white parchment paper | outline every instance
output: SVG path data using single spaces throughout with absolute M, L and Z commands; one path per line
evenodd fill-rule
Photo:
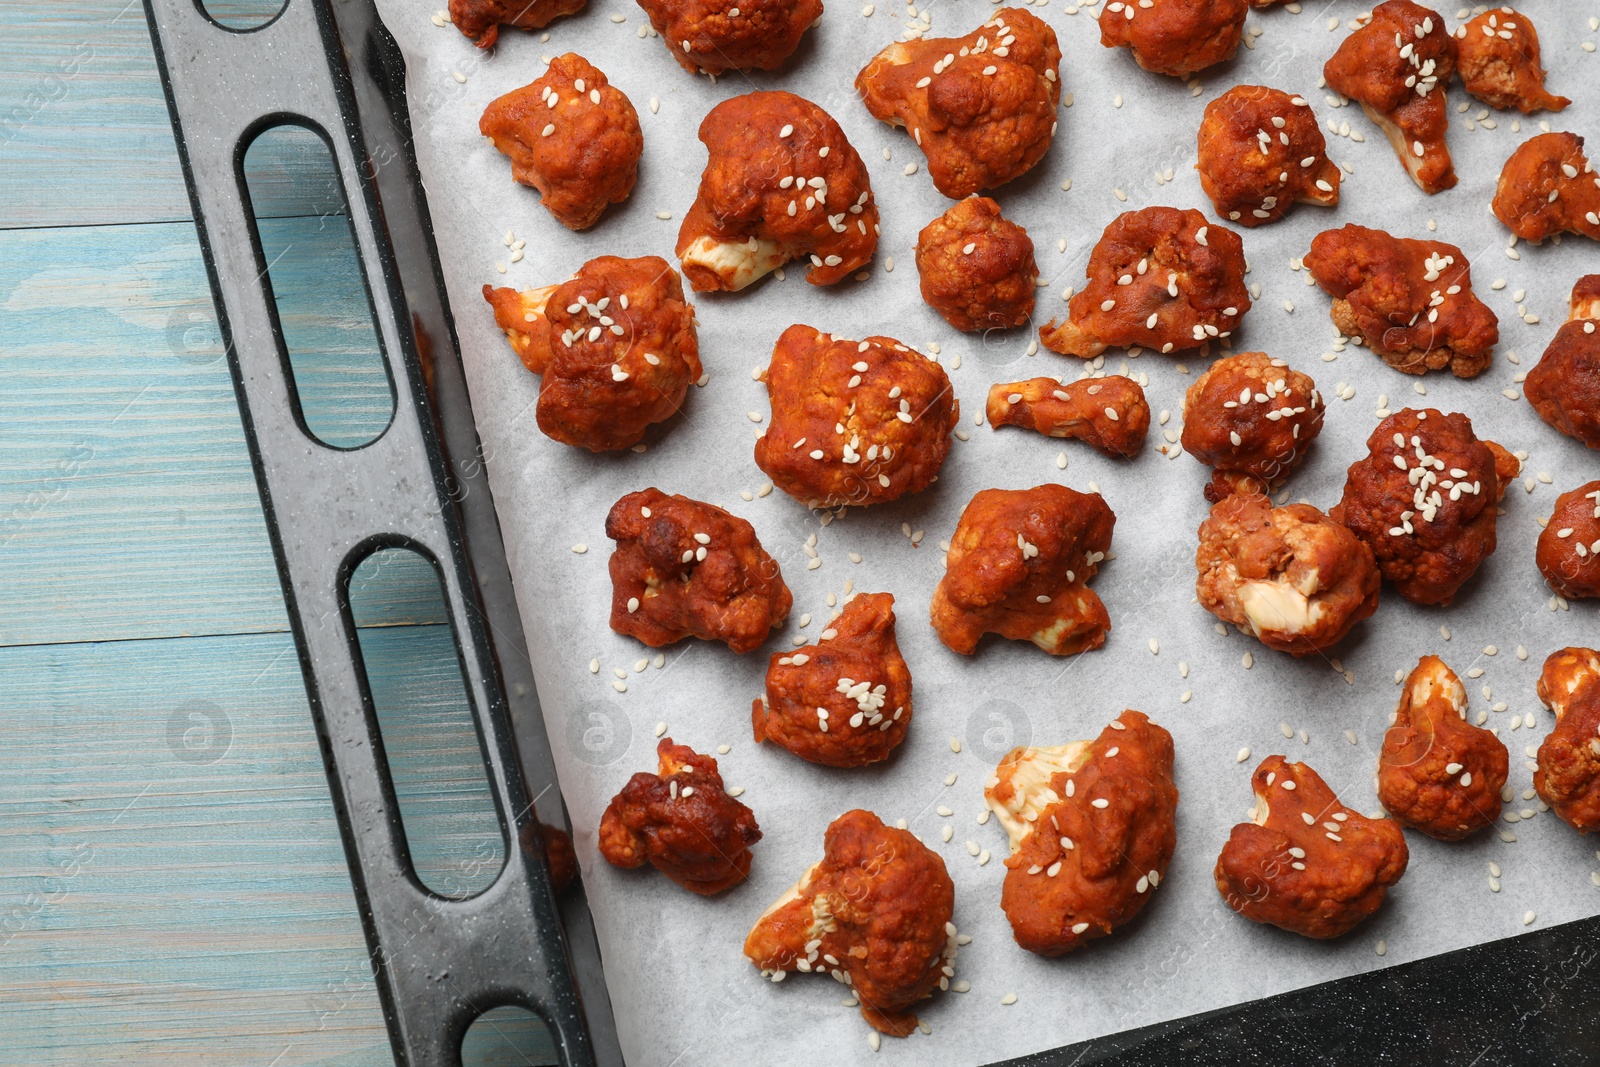
M 1031 329 L 986 338 L 956 334 L 919 300 L 912 250 L 918 229 L 947 207 L 908 137 L 871 119 L 851 89 L 855 72 L 905 28 L 900 5 L 834 2 L 783 72 L 707 79 L 682 72 L 633 3 L 599 0 L 542 36 L 508 29 L 492 56 L 431 19 L 441 0 L 378 0 L 406 56 L 417 146 L 537 678 L 629 1063 L 640 1065 L 870 1061 L 866 1027 L 834 981 L 804 974 L 764 983 L 739 951 L 757 913 L 820 855 L 826 823 L 856 805 L 906 823 L 944 857 L 957 886 L 956 923 L 974 938 L 957 962 L 971 992 L 940 994 L 918 1009 L 933 1035 L 884 1041 L 881 1057 L 919 1063 L 981 1064 L 1515 934 L 1600 911 L 1594 847 L 1548 813 L 1451 845 L 1410 834 L 1411 868 L 1382 910 L 1347 938 L 1319 944 L 1245 921 L 1224 908 L 1210 876 L 1219 847 L 1250 806 L 1249 771 L 1270 752 L 1310 762 L 1353 807 L 1376 810 L 1372 772 L 1402 671 L 1435 652 L 1466 680 L 1473 705 L 1510 745 L 1516 810 L 1537 810 L 1526 760 L 1554 720 L 1533 695 L 1541 661 L 1554 648 L 1600 638 L 1592 604 L 1555 612 L 1534 563 L 1534 541 L 1557 493 L 1595 476 L 1600 461 L 1536 419 L 1513 377 L 1535 361 L 1563 317 L 1572 280 L 1600 267 L 1596 244 L 1577 239 L 1506 255 L 1507 233 L 1487 210 L 1501 162 L 1541 126 L 1600 134 L 1600 56 L 1587 52 L 1588 10 L 1548 0 L 1525 3 L 1543 38 L 1551 90 L 1575 98 L 1568 112 L 1466 128 L 1484 109 L 1453 85 L 1451 144 L 1462 181 L 1452 192 L 1425 198 L 1357 107 L 1330 107 L 1319 72 L 1361 7 L 1347 1 L 1250 15 L 1257 46 L 1201 78 L 1199 95 L 1099 45 L 1096 22 L 1055 0 L 1032 10 L 1058 31 L 1069 98 L 1050 155 L 997 199 L 1032 234 L 1042 275 L 1039 321 L 1060 314 L 1102 229 L 1119 211 L 1154 204 L 1210 209 L 1192 167 L 1203 105 L 1236 82 L 1267 84 L 1307 96 L 1319 117 L 1366 139 L 1329 135 L 1331 157 L 1352 167 L 1337 211 L 1299 207 L 1287 222 L 1243 233 L 1260 297 L 1237 336 L 1238 349 L 1262 349 L 1313 375 L 1330 404 L 1325 431 L 1290 486 L 1294 498 L 1332 506 L 1387 394 L 1389 404 L 1467 412 L 1480 435 L 1528 452 L 1527 477 L 1507 494 L 1498 550 L 1450 609 L 1417 609 L 1386 588 L 1379 611 L 1337 650 L 1352 684 L 1321 657 L 1293 660 L 1237 633 L 1222 635 L 1193 600 L 1193 553 L 1208 473 L 1188 455 L 1166 458 L 1159 426 L 1136 461 L 1111 461 L 1078 444 L 973 424 L 991 382 L 1082 372 L 1078 359 L 1026 352 Z M 867 162 L 882 212 L 882 240 L 868 280 L 817 290 L 794 271 L 738 294 L 695 297 L 709 382 L 644 453 L 596 456 L 545 439 L 533 419 L 538 383 L 509 351 L 478 291 L 483 283 L 524 287 L 557 282 L 596 254 L 668 257 L 706 157 L 694 131 L 716 101 L 769 86 L 792 90 L 829 110 Z M 1124 706 L 1144 710 L 1176 736 L 1180 840 L 1172 869 L 1138 923 L 1065 959 L 1043 960 L 1017 949 L 998 905 L 1006 843 L 997 821 L 980 824 L 982 782 L 1009 747 L 1093 737 Z M 746 501 L 766 481 L 750 457 L 768 405 L 751 373 L 793 321 L 854 338 L 883 332 L 928 351 L 935 342 L 963 406 L 963 430 L 936 486 L 916 497 L 850 514 L 828 526 L 780 492 Z M 1104 649 L 1066 660 L 993 638 L 968 660 L 937 643 L 925 613 L 958 512 L 977 490 L 1049 482 L 1099 489 L 1118 515 L 1115 553 L 1094 583 L 1115 623 Z M 665 668 L 634 669 L 654 651 L 609 632 L 606 512 L 619 495 L 649 485 L 717 503 L 750 520 L 796 596 L 793 617 L 763 652 L 742 657 L 692 641 L 667 650 Z M 1290 266 L 1318 231 L 1351 221 L 1427 237 L 1430 223 L 1471 258 L 1476 289 L 1501 317 L 1502 340 L 1492 367 L 1475 381 L 1401 376 L 1359 347 L 1324 362 L 1334 338 L 1326 297 Z M 771 650 L 815 637 L 846 586 L 896 595 L 900 642 L 915 677 L 915 724 L 888 765 L 849 772 L 816 767 L 750 739 L 749 712 Z M 582 235 L 558 226 L 476 129 L 485 104 L 542 73 L 541 54 L 583 53 L 635 102 L 646 149 L 634 196 Z M 616 871 L 597 855 L 593 830 L 607 801 L 633 772 L 653 767 L 656 724 L 702 752 L 733 746 L 719 761 L 762 825 L 750 882 L 710 901 L 690 895 L 652 871 Z M 1205 362 L 1146 354 L 1125 364 L 1177 432 L 1183 392 Z M 995 10 L 980 0 L 932 0 L 932 36 L 962 35 Z M 807 571 L 803 543 L 814 533 L 821 567 Z M 983 867 L 967 852 L 969 840 L 996 857 Z M 512 265 L 506 231 L 528 244 Z M 1489 888 L 1491 860 L 1503 870 L 1498 894 Z

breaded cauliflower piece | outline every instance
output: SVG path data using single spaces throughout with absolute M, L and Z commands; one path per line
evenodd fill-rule
M 1438 13 L 1408 0 L 1387 0 L 1372 10 L 1370 21 L 1351 33 L 1323 68 L 1327 87 L 1360 103 L 1367 116 L 1382 129 L 1415 185 L 1430 195 L 1455 186 L 1458 180 L 1447 144 L 1448 108 L 1445 87 L 1456 66 L 1456 42 Z
M 1236 233 L 1211 223 L 1198 210 L 1151 207 L 1122 213 L 1107 226 L 1088 261 L 1088 284 L 1069 301 L 1067 321 L 1054 320 L 1040 329 L 1041 344 L 1055 352 L 1089 359 L 1112 347 L 1142 346 L 1166 353 L 1202 346 L 1212 339 L 1227 339 L 1252 305 L 1244 280 L 1245 264 L 1242 241 Z
M 1280 220 L 1296 202 L 1333 208 L 1339 201 L 1341 170 L 1326 156 L 1326 144 L 1314 113 L 1303 97 L 1264 86 L 1237 85 L 1212 101 L 1206 108 L 1198 133 L 1198 169 L 1202 186 L 1219 216 L 1251 228 Z
M 1342 333 L 1359 337 L 1390 366 L 1405 373 L 1420 375 L 1447 368 L 1458 378 L 1473 378 L 1487 366 L 1499 337 L 1497 315 L 1472 293 L 1470 264 L 1459 247 L 1443 242 L 1395 237 L 1383 231 L 1350 224 L 1317 234 L 1303 263 L 1321 288 L 1333 298 L 1331 319 Z
M 1405 681 L 1401 699 L 1381 749 L 1376 776 L 1377 795 L 1385 810 L 1403 825 L 1444 841 L 1461 840 L 1494 823 L 1501 814 L 1501 791 L 1507 781 L 1509 758 L 1505 744 L 1492 732 L 1466 721 L 1468 697 L 1458 677 L 1437 656 L 1425 655 Z
M 921 230 L 914 252 L 923 300 L 956 329 L 968 332 L 1010 328 L 1028 323 L 1034 309 L 1037 268 L 1031 239 L 1022 227 L 1002 217 L 999 205 L 991 198 L 972 196 L 958 202 Z
M 608 563 L 613 589 L 610 625 L 615 632 L 631 636 L 654 648 L 668 645 L 689 636 L 726 643 L 733 652 L 742 654 L 761 646 L 773 627 L 786 620 L 793 601 L 776 561 L 763 550 L 750 523 L 714 505 L 650 488 L 622 496 L 613 506 L 606 520 L 606 535 L 618 543 Z
M 1316 939 L 1335 938 L 1347 932 L 1380 907 L 1387 892 L 1404 874 L 1410 857 L 1400 825 L 1390 819 L 1369 819 L 1342 804 L 1314 769 L 1273 754 L 1261 762 L 1251 780 L 1256 799 L 1253 821 L 1235 825 L 1215 867 L 1215 884 L 1229 907 L 1248 919 Z
M 1218 358 L 1185 392 L 1181 441 L 1183 448 L 1200 462 L 1217 470 L 1249 475 L 1265 492 L 1268 485 L 1297 468 L 1323 426 L 1325 406 L 1312 378 L 1261 352 L 1246 352 Z M 1208 485 L 1207 497 L 1214 502 L 1221 497 Z
M 1499 109 L 1516 108 L 1526 115 L 1540 110 L 1561 111 L 1571 103 L 1570 99 L 1551 94 L 1544 89 L 1546 73 L 1542 66 L 1539 38 L 1531 20 L 1524 14 L 1507 6 L 1478 15 L 1457 29 L 1457 71 L 1467 92 L 1489 106 Z
M 845 812 L 830 824 L 825 834 L 823 859 L 806 870 L 798 882 L 763 911 L 744 943 L 744 954 L 771 980 L 778 981 L 791 971 L 828 973 L 849 987 L 859 1000 L 862 1016 L 876 1031 L 900 1038 L 909 1035 L 918 1025 L 912 1008 L 936 989 L 948 988 L 957 953 L 957 932 L 953 919 L 954 887 L 942 859 L 909 832 L 884 825 L 876 815 L 860 809 Z
M 594 226 L 609 205 L 624 202 L 634 188 L 643 141 L 637 115 L 626 95 L 609 83 L 605 75 L 580 55 L 571 52 L 552 59 L 544 75 L 528 85 L 501 96 L 488 105 L 480 120 L 480 132 L 511 160 L 513 179 L 542 193 L 542 205 L 565 227 L 578 231 Z
M 658 773 L 636 772 L 605 809 L 598 831 L 598 847 L 606 860 L 619 868 L 639 868 L 647 862 L 680 886 L 700 895 L 714 895 L 747 878 L 751 863 L 750 847 L 763 837 L 751 810 L 726 792 L 716 761 L 666 737 L 658 743 Z
M 1567 599 L 1600 597 L 1600 480 L 1593 480 L 1559 496 L 1549 521 L 1539 535 L 1536 553 L 1537 566 L 1553 591 Z
M 1237 491 L 1217 503 L 1199 529 L 1196 594 L 1201 607 L 1273 648 L 1299 656 L 1332 648 L 1359 622 L 1376 612 L 1381 578 L 1371 550 L 1350 531 L 1307 503 L 1274 508 L 1264 495 Z
M 769 366 L 762 373 L 773 412 L 768 431 L 754 443 L 754 460 L 780 490 L 811 507 L 866 506 L 924 490 L 936 477 L 951 447 L 950 435 L 959 419 L 959 407 L 943 367 L 890 337 L 874 336 L 861 341 L 831 337 L 808 326 L 794 324 L 779 337 Z
M 1537 687 L 1538 698 L 1553 710 L 1558 721 L 1538 749 L 1533 784 L 1539 796 L 1560 818 L 1582 834 L 1600 829 L 1600 652 L 1589 648 L 1568 647 L 1553 654 L 1545 661 Z
M 1172 777 L 1174 752 L 1171 735 L 1140 712 L 1128 709 L 1104 728 L 1097 739 L 1048 748 L 1016 748 L 1003 758 L 985 789 L 985 801 L 1009 834 L 1011 846 L 1001 901 L 1018 945 L 1047 958 L 1062 955 L 1131 921 L 1149 901 L 1165 875 L 1175 849 L 1178 792 Z
M 567 282 L 524 291 L 484 285 L 483 294 L 513 350 L 526 367 L 542 378 L 535 416 L 540 430 L 556 441 L 597 452 L 625 449 L 642 440 L 650 426 L 672 418 L 683 406 L 689 385 L 702 376 L 693 307 L 685 302 L 680 278 L 665 260 L 652 256 L 629 259 L 605 256 L 588 261 Z
M 797 48 L 804 33 L 821 18 L 823 0 L 637 0 L 678 64 L 691 73 L 718 75 L 730 70 L 778 70 Z
M 707 113 L 698 132 L 709 153 L 697 197 L 681 225 L 675 250 L 694 291 L 738 291 L 793 259 L 809 256 L 808 283 L 830 286 L 870 263 L 878 241 L 878 212 L 867 170 L 836 121 L 819 106 L 785 91 L 762 91 L 727 99 Z
M 1103 454 L 1116 458 L 1132 458 L 1141 450 L 1150 425 L 1150 409 L 1141 385 L 1123 374 L 1081 379 L 1069 385 L 1048 376 L 990 386 L 985 413 L 991 428 L 1014 425 L 1053 437 L 1082 440 Z
M 1381 572 L 1407 600 L 1424 605 L 1450 605 L 1457 592 L 1495 548 L 1497 502 L 1520 468 L 1517 459 L 1495 443 L 1478 440 L 1466 415 L 1442 413 L 1434 409 L 1404 409 L 1385 418 L 1367 439 L 1369 454 L 1350 465 L 1341 501 L 1328 513 L 1333 520 L 1345 525 L 1370 548 Z
M 1523 142 L 1508 158 L 1501 171 L 1491 203 L 1493 214 L 1518 237 L 1535 242 L 1566 231 L 1600 241 L 1600 177 L 1584 153 L 1584 138 L 1569 132 L 1539 134 Z
M 952 538 L 945 572 L 932 598 L 930 619 L 942 643 L 960 654 L 972 654 L 984 633 L 996 633 L 1008 639 L 1029 641 L 1052 655 L 1069 655 L 1101 646 L 1111 626 L 1103 603 L 1087 586 L 1110 547 L 1116 517 L 1099 494 L 1083 494 L 1053 482 L 1027 490 L 982 490 L 965 507 Z
M 884 49 L 857 75 L 856 88 L 873 117 L 908 130 L 925 155 L 932 184 L 944 195 L 956 200 L 1004 184 L 1030 170 L 1047 153 L 1056 129 L 1060 87 L 1058 71 L 1061 55 L 1054 30 L 1026 9 L 1003 8 L 965 37 L 897 41 Z
M 506 25 L 527 30 L 543 28 L 559 17 L 577 13 L 585 7 L 587 0 L 449 0 L 448 9 L 452 23 L 481 49 L 490 49 L 497 43 L 500 27 Z
M 1583 442 L 1588 448 L 1600 450 L 1600 273 L 1579 278 L 1571 294 L 1569 318 L 1558 330 L 1537 364 L 1528 374 L 1524 384 L 1524 396 L 1543 420 L 1558 431 Z
M 817 644 L 771 655 L 765 681 L 766 695 L 753 701 L 752 720 L 755 742 L 771 741 L 810 762 L 837 767 L 858 767 L 885 760 L 905 737 L 912 718 L 912 677 L 895 638 L 894 596 L 886 593 L 855 595 L 825 627 Z
M 1139 66 L 1151 72 L 1182 78 L 1232 58 L 1241 39 L 1248 9 L 1247 0 L 1166 0 L 1148 4 L 1130 0 L 1111 0 L 1098 20 L 1102 46 L 1111 48 L 1127 45 Z

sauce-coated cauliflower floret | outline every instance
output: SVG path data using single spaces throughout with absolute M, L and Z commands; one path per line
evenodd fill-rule
M 720 74 L 729 70 L 774 70 L 781 66 L 795 50 L 806 30 L 816 23 L 823 13 L 822 0 L 637 0 L 677 63 L 691 73 Z
M 773 414 L 768 431 L 754 443 L 754 460 L 779 489 L 813 507 L 862 506 L 891 500 L 925 489 L 937 475 L 951 447 L 950 435 L 959 418 L 959 407 L 943 367 L 892 338 L 878 336 L 859 341 L 831 337 L 808 326 L 794 325 L 782 334 L 761 377 L 767 387 Z
M 1497 502 L 1520 468 L 1517 459 L 1495 443 L 1478 440 L 1466 415 L 1406 409 L 1386 417 L 1367 439 L 1369 454 L 1350 465 L 1341 501 L 1328 514 L 1346 526 L 1371 549 L 1381 572 L 1407 600 L 1424 605 L 1446 605 L 1496 547 Z
M 1553 710 L 1558 721 L 1538 749 L 1534 785 L 1540 798 L 1566 823 L 1585 834 L 1600 828 L 1600 652 L 1589 648 L 1568 647 L 1553 654 L 1545 661 L 1537 687 L 1538 698 Z
M 1098 20 L 1102 45 L 1111 48 L 1127 45 L 1139 66 L 1148 71 L 1183 78 L 1233 57 L 1242 36 L 1248 10 L 1247 0 L 1111 0 Z
M 448 6 L 451 22 L 480 48 L 487 49 L 495 45 L 502 25 L 528 30 L 543 28 L 559 17 L 577 13 L 585 7 L 587 0 L 449 0 Z
M 1494 823 L 1501 814 L 1501 791 L 1507 780 L 1509 758 L 1505 744 L 1492 732 L 1466 721 L 1468 697 L 1458 677 L 1437 656 L 1423 656 L 1407 679 L 1392 723 L 1384 737 L 1376 775 L 1377 796 L 1386 810 L 1403 825 L 1444 841 L 1460 840 Z
M 923 300 L 956 329 L 968 332 L 1016 327 L 1029 321 L 1033 312 L 1037 273 L 1032 242 L 1023 228 L 1002 216 L 999 205 L 991 198 L 972 196 L 957 203 L 921 231 L 914 251 Z
M 1086 270 L 1089 283 L 1069 300 L 1067 321 L 1054 320 L 1040 329 L 1040 342 L 1052 351 L 1087 359 L 1098 355 L 1108 347 L 1140 346 L 1166 353 L 1202 346 L 1212 339 L 1227 339 L 1252 304 L 1244 279 L 1245 262 L 1241 237 L 1223 227 L 1209 223 L 1199 210 L 1151 207 L 1122 213 L 1107 226 L 1091 254 Z
M 1307 503 L 1274 508 L 1264 495 L 1236 491 L 1217 503 L 1199 529 L 1197 597 L 1202 607 L 1272 648 L 1299 656 L 1328 649 L 1343 639 L 1352 627 L 1376 611 L 1381 581 L 1371 550 L 1346 528 Z
M 930 178 L 941 193 L 956 200 L 1004 184 L 1031 169 L 1048 152 L 1056 127 L 1056 110 L 1060 97 L 1059 66 L 1061 55 L 1054 31 L 1038 17 L 1022 9 L 1004 8 L 963 38 L 937 38 L 895 42 L 883 50 L 858 74 L 855 85 L 872 116 L 907 130 L 926 156 Z
M 540 190 L 543 206 L 563 225 L 578 231 L 593 226 L 608 206 L 626 200 L 634 187 L 643 141 L 637 115 L 626 95 L 610 84 L 604 74 L 582 57 L 570 52 L 552 59 L 544 76 L 489 103 L 480 120 L 480 132 L 511 160 L 514 180 Z
M 1473 378 L 1487 366 L 1499 337 L 1497 316 L 1471 290 L 1470 264 L 1459 247 L 1443 242 L 1395 237 L 1383 231 L 1349 224 L 1340 229 L 1324 231 L 1316 236 L 1303 263 L 1321 288 L 1334 298 L 1330 317 L 1342 333 L 1359 337 L 1390 366 L 1402 372 L 1419 375 L 1448 368 L 1456 377 Z
M 903 1038 L 918 1026 L 913 1005 L 949 985 L 957 953 L 957 931 L 953 921 L 954 887 L 941 858 L 907 831 L 886 826 L 876 815 L 859 809 L 846 812 L 828 826 L 823 857 L 761 915 L 745 940 L 744 954 L 774 982 L 793 971 L 828 973 L 852 989 L 866 1022 L 882 1033 Z
M 696 199 L 681 225 L 675 250 L 694 291 L 738 291 L 793 259 L 809 257 L 808 283 L 827 286 L 845 278 L 870 262 L 878 241 L 878 212 L 865 166 L 836 121 L 817 105 L 785 91 L 763 91 L 732 98 L 714 107 L 701 122 L 698 135 L 709 151 Z
M 817 644 L 771 655 L 766 676 L 766 696 L 753 701 L 752 718 L 755 741 L 771 741 L 810 762 L 839 767 L 855 767 L 882 761 L 903 741 L 912 717 L 912 678 L 895 638 L 894 598 L 886 593 L 855 595 L 825 627 Z
M 763 836 L 750 809 L 726 792 L 715 760 L 665 737 L 658 743 L 658 773 L 635 773 L 605 809 L 598 832 L 598 846 L 603 856 L 616 867 L 636 868 L 648 863 L 679 885 L 699 895 L 713 895 L 746 879 L 752 858 L 748 849 Z
M 1014 425 L 1057 438 L 1080 439 L 1105 455 L 1129 459 L 1141 451 L 1150 423 L 1150 410 L 1141 385 L 1122 374 L 1080 379 L 1069 385 L 1048 376 L 990 386 L 985 415 L 992 428 Z
M 683 405 L 689 385 L 702 376 L 693 307 L 685 302 L 680 278 L 665 260 L 652 256 L 629 259 L 607 256 L 588 261 L 565 283 L 524 291 L 484 286 L 483 292 L 514 351 L 530 371 L 542 377 L 535 418 L 541 431 L 559 442 L 596 451 L 623 450 L 641 441 L 649 427 L 673 417 Z
M 1571 294 L 1569 318 L 1558 330 L 1535 367 L 1528 374 L 1524 384 L 1524 396 L 1544 421 L 1560 432 L 1583 442 L 1588 448 L 1600 450 L 1600 273 L 1579 278 Z
M 1250 228 L 1282 219 L 1295 202 L 1331 207 L 1338 205 L 1341 171 L 1327 156 L 1325 139 L 1305 98 L 1262 86 L 1240 85 L 1229 90 L 1207 105 L 1198 134 L 1198 169 L 1204 190 L 1220 216 Z
M 1018 945 L 1043 956 L 1060 956 L 1129 922 L 1145 906 L 1164 877 L 1175 849 L 1178 791 L 1173 781 L 1173 743 L 1170 734 L 1138 711 L 1127 710 L 1107 726 L 1095 740 L 1048 748 L 1017 748 L 1003 758 L 985 790 L 985 799 L 1009 835 L 1011 845 L 1001 902 Z
M 960 654 L 972 654 L 984 633 L 996 633 L 1010 640 L 1028 640 L 1052 655 L 1068 655 L 1102 646 L 1111 624 L 1101 599 L 1086 587 L 1109 549 L 1116 517 L 1098 493 L 1084 494 L 1053 482 L 1027 490 L 984 490 L 976 494 L 963 511 L 950 542 L 946 570 L 933 596 L 930 619 L 942 643 Z
M 1503 165 L 1491 204 L 1494 215 L 1518 237 L 1535 242 L 1567 231 L 1600 241 L 1600 176 L 1584 153 L 1584 138 L 1569 132 L 1539 134 L 1520 144 Z
M 1263 489 L 1299 466 L 1311 444 L 1322 430 L 1325 406 L 1310 376 L 1289 368 L 1288 363 L 1259 352 L 1245 352 L 1217 359 L 1185 392 L 1181 442 L 1185 451 L 1214 470 L 1240 473 L 1255 479 Z M 1208 487 L 1208 500 L 1217 494 Z
M 1536 556 L 1537 566 L 1551 588 L 1562 597 L 1569 599 L 1600 597 L 1600 480 L 1593 480 L 1559 496 L 1550 519 L 1538 538 Z
M 1320 776 L 1305 763 L 1291 763 L 1276 754 L 1262 761 L 1254 773 L 1251 784 L 1256 797 L 1253 821 L 1236 825 L 1219 856 L 1214 873 L 1216 884 L 1228 907 L 1249 919 L 1316 939 L 1335 938 L 1347 932 L 1380 907 L 1389 888 L 1401 880 L 1410 858 L 1400 825 L 1389 819 L 1369 819 L 1342 804 Z
M 1387 0 L 1372 10 L 1370 21 L 1351 33 L 1323 68 L 1327 87 L 1360 103 L 1367 116 L 1383 130 L 1414 183 L 1429 195 L 1453 187 L 1458 181 L 1447 144 L 1448 110 L 1445 87 L 1455 68 L 1456 42 L 1438 13 L 1408 0 Z
M 1539 38 L 1531 21 L 1525 14 L 1507 6 L 1480 14 L 1457 29 L 1457 71 L 1467 92 L 1491 107 L 1503 109 L 1515 107 L 1526 115 L 1541 110 L 1559 111 L 1571 104 L 1569 99 L 1548 93 L 1544 87 L 1546 73 L 1542 67 Z
M 761 646 L 772 628 L 786 620 L 793 601 L 776 561 L 763 550 L 750 523 L 714 505 L 650 488 L 622 496 L 613 506 L 606 520 L 606 535 L 618 543 L 608 564 L 613 587 L 610 626 L 615 632 L 631 636 L 654 648 L 668 645 L 689 636 L 726 643 L 733 652 L 744 653 Z

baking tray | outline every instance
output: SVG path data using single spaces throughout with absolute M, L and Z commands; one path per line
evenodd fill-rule
M 483 460 L 410 133 L 403 60 L 370 0 L 289 0 L 279 17 L 252 31 L 229 30 L 208 18 L 199 0 L 144 0 L 254 466 L 396 1061 L 419 1067 L 460 1064 L 460 1039 L 477 1014 L 505 1003 L 528 1007 L 548 1022 L 562 1064 L 622 1063 L 593 928 L 580 892 L 556 900 L 543 859 L 511 846 L 534 821 L 566 825 Z M 1015 1067 L 1099 1063 L 1397 1063 L 1600 1063 L 1600 916 L 1007 1062 Z M 489 889 L 464 901 L 428 893 L 413 873 L 343 590 L 351 568 L 377 547 L 415 548 L 434 562 L 441 576 L 507 850 L 507 867 Z M 317 444 L 300 419 L 243 179 L 243 154 L 257 133 L 289 122 L 321 133 L 337 165 L 396 403 L 394 423 L 368 446 L 345 451 Z

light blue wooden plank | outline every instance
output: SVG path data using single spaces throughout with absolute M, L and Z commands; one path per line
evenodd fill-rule
M 284 630 L 286 620 L 226 360 L 221 352 L 192 224 L 108 228 L 90 237 L 80 229 L 0 232 L 0 581 L 0 645 Z M 347 357 L 347 325 L 357 311 L 332 307 L 287 323 L 332 365 Z M 320 277 L 326 237 L 312 229 L 296 238 L 290 289 L 308 289 Z M 402 598 L 383 622 L 439 621 Z
M 0 777 L 0 989 L 6 990 L 0 1064 L 151 1063 L 310 1064 L 390 1062 L 319 751 L 291 642 L 282 634 L 0 649 L 0 736 L 6 737 L 7 773 Z M 431 766 L 441 794 L 427 803 L 425 851 L 469 857 L 478 841 L 472 798 L 450 787 L 477 756 L 475 743 L 420 730 L 414 736 L 428 754 L 391 742 L 392 758 Z M 427 715 L 449 701 L 432 675 L 399 669 L 410 644 L 383 628 L 365 652 L 377 678 L 407 677 L 405 696 Z M 544 1033 L 523 1026 L 519 1046 L 532 1063 L 554 1062 Z
M 0 6 L 0 228 L 135 223 L 189 219 L 191 214 L 142 4 L 137 0 L 8 0 Z M 307 214 L 306 158 L 289 145 L 274 165 L 269 159 L 256 168 L 262 177 L 255 204 L 259 215 Z M 220 0 L 246 6 L 253 0 Z

